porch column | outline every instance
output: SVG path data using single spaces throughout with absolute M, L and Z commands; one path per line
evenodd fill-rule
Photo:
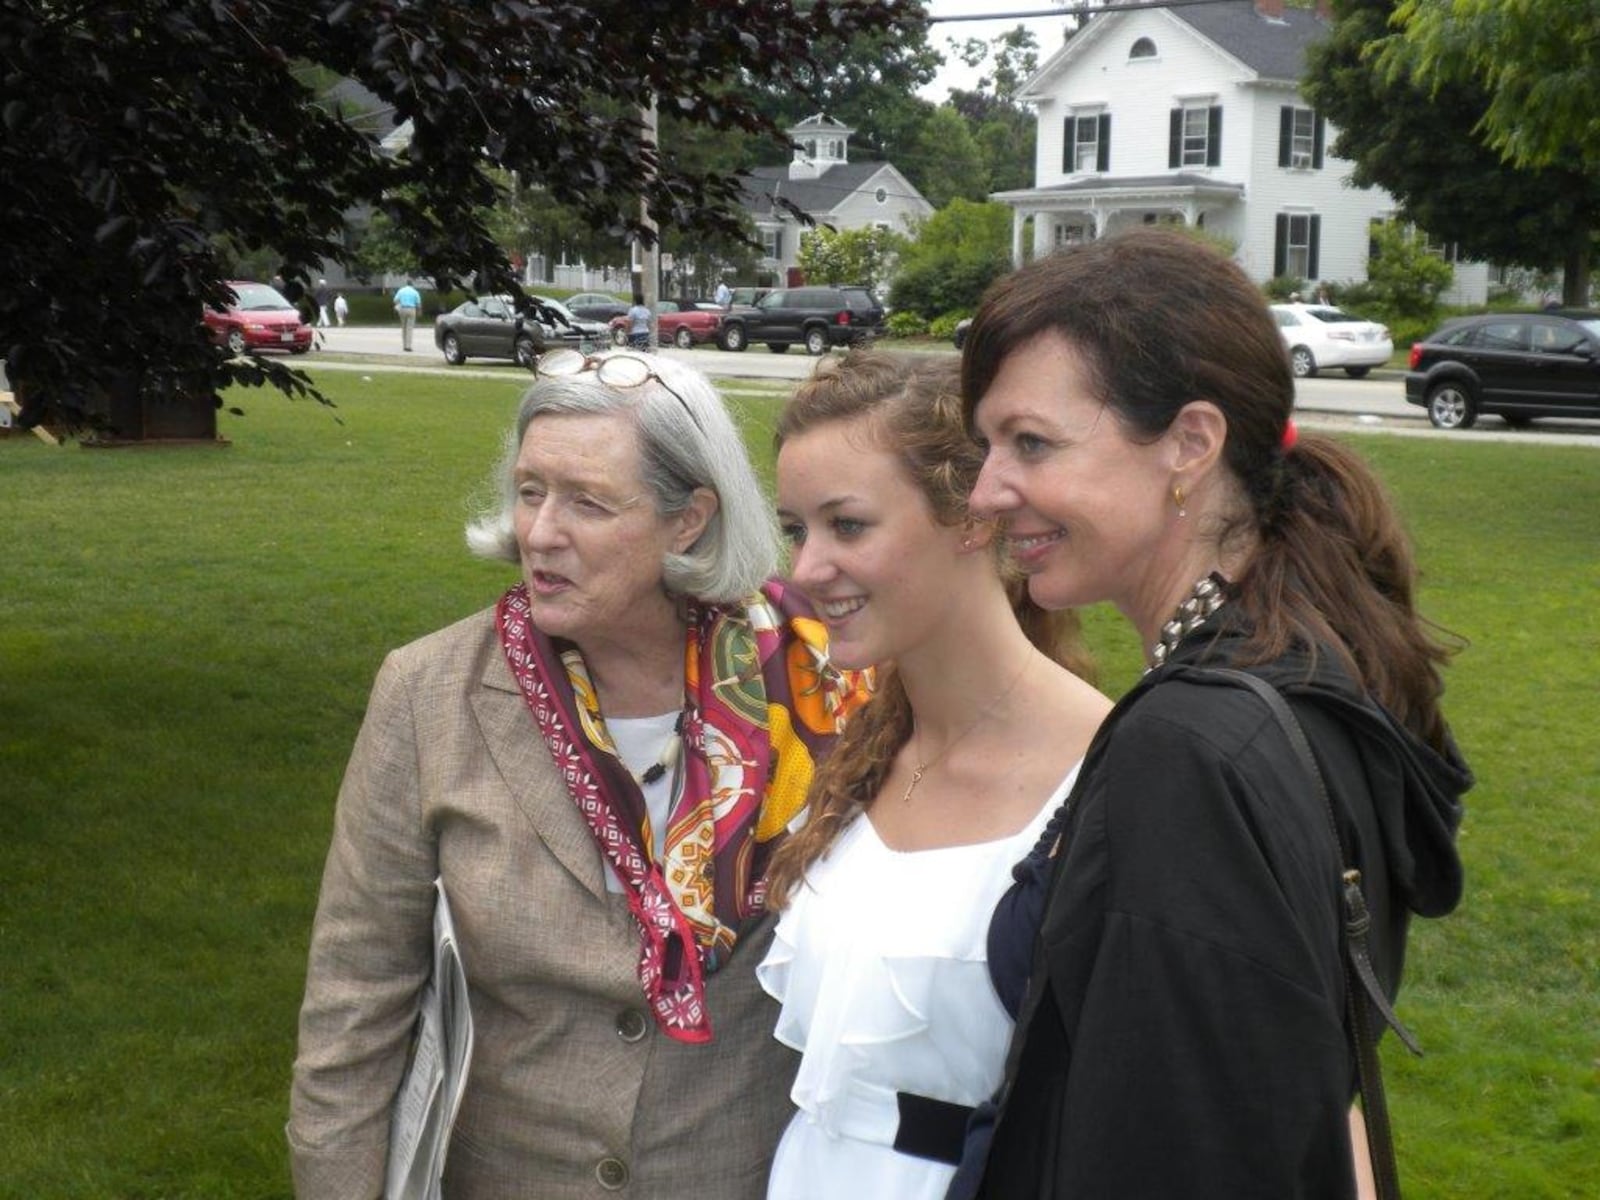
M 1013 267 L 1018 268 L 1024 264 L 1024 229 L 1027 215 L 1021 207 L 1015 207 L 1013 211 L 1012 259 Z

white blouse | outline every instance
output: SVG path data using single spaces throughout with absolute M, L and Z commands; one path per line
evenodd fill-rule
M 1077 776 L 1075 765 L 1027 826 L 1009 837 L 978 844 L 911 852 L 890 850 L 864 815 L 847 828 L 825 858 L 814 864 L 781 917 L 768 955 L 757 971 L 762 987 L 782 1005 L 774 1036 L 803 1055 L 791 1096 L 798 1109 L 777 1150 L 768 1190 L 769 1200 L 835 1200 L 842 1196 L 942 1200 L 954 1167 L 895 1151 L 900 1091 L 971 1107 L 989 1098 L 1000 1083 L 1012 1022 L 993 990 L 987 967 L 987 936 L 994 907 L 1012 880 L 1011 867 L 1026 855 Z

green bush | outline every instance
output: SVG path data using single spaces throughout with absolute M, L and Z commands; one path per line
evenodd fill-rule
M 1437 319 L 1433 319 L 1396 314 L 1377 318 L 1389 328 L 1392 341 L 1396 351 L 1408 350 L 1414 342 L 1422 341 L 1438 324 Z
M 953 336 L 955 328 L 959 321 L 972 315 L 970 311 L 960 310 L 944 313 L 933 319 L 928 326 L 928 331 L 930 335 L 941 340 L 950 340 Z
M 1268 297 L 1274 301 L 1281 302 L 1288 301 L 1293 294 L 1298 293 L 1303 299 L 1307 294 L 1307 285 L 1305 280 L 1297 276 L 1279 275 L 1268 280 L 1262 286 Z
M 956 200 L 916 225 L 915 238 L 901 255 L 899 272 L 890 290 L 890 304 L 897 310 L 912 310 L 929 318 L 955 310 L 974 308 L 989 283 L 1010 270 L 1011 211 L 1005 205 Z
M 895 337 L 909 337 L 922 336 L 928 332 L 928 322 L 917 312 L 906 310 L 892 312 L 887 319 L 886 324 L 889 335 Z
M 1431 323 L 1436 317 L 1439 296 L 1452 283 L 1454 271 L 1451 266 L 1429 250 L 1424 240 L 1413 231 L 1393 221 L 1373 224 L 1372 233 L 1376 251 L 1369 261 L 1368 274 L 1371 286 L 1391 312 Z

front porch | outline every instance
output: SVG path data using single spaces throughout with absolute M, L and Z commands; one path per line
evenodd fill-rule
M 1031 258 L 1047 254 L 1060 246 L 1095 240 L 1137 224 L 1179 223 L 1237 240 L 1240 232 L 1234 228 L 1244 195 L 1244 186 L 1182 171 L 1174 174 L 1117 179 L 1097 176 L 1058 185 L 996 193 L 990 198 L 1013 208 L 1012 264 L 1019 267 L 1030 255 L 1024 239 L 1028 220 L 1034 222 Z

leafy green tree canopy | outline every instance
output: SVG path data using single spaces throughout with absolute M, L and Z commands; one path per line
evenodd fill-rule
M 898 24 L 922 22 L 921 6 L 889 0 L 766 0 L 756 21 L 747 6 L 640 0 L 612 3 L 440 0 L 425 5 L 369 0 L 320 0 L 272 5 L 228 0 L 115 0 L 69 5 L 47 0 L 0 0 L 0 273 L 0 333 L 12 385 L 22 391 L 28 420 L 80 421 L 107 392 L 135 393 L 143 400 L 210 394 L 233 381 L 305 387 L 281 364 L 230 360 L 202 335 L 201 304 L 225 302 L 225 272 L 216 244 L 224 236 L 245 250 L 272 247 L 290 284 L 302 283 L 321 259 L 343 260 L 345 212 L 362 205 L 380 208 L 411 241 L 415 262 L 443 286 L 474 273 L 480 288 L 512 289 L 506 258 L 483 217 L 497 197 L 496 167 L 574 207 L 597 229 L 641 236 L 640 197 L 661 227 L 737 235 L 740 186 L 736 174 L 657 153 L 633 115 L 652 99 L 676 122 L 782 140 L 757 92 L 802 89 L 856 36 L 889 37 Z M 304 74 L 307 66 L 361 83 L 415 129 L 408 154 L 390 159 L 339 110 L 322 106 Z
M 1384 64 L 1432 88 L 1462 81 L 1482 84 L 1489 95 L 1480 123 L 1487 144 L 1519 167 L 1575 166 L 1591 174 L 1600 173 L 1600 7 L 1590 0 L 1403 0 L 1396 9 L 1393 22 L 1402 32 L 1383 46 Z
M 1467 257 L 1539 268 L 1564 267 L 1569 299 L 1580 304 L 1587 290 L 1590 241 L 1600 215 L 1600 175 L 1571 167 L 1521 168 L 1508 163 L 1477 128 L 1491 102 L 1482 85 L 1469 79 L 1425 85 L 1398 66 L 1406 51 L 1391 25 L 1397 0 L 1336 0 L 1329 36 L 1308 50 L 1306 94 L 1338 130 L 1333 152 L 1354 162 L 1353 182 L 1360 186 L 1380 186 L 1394 195 L 1409 219 L 1426 229 L 1433 240 L 1456 243 Z

